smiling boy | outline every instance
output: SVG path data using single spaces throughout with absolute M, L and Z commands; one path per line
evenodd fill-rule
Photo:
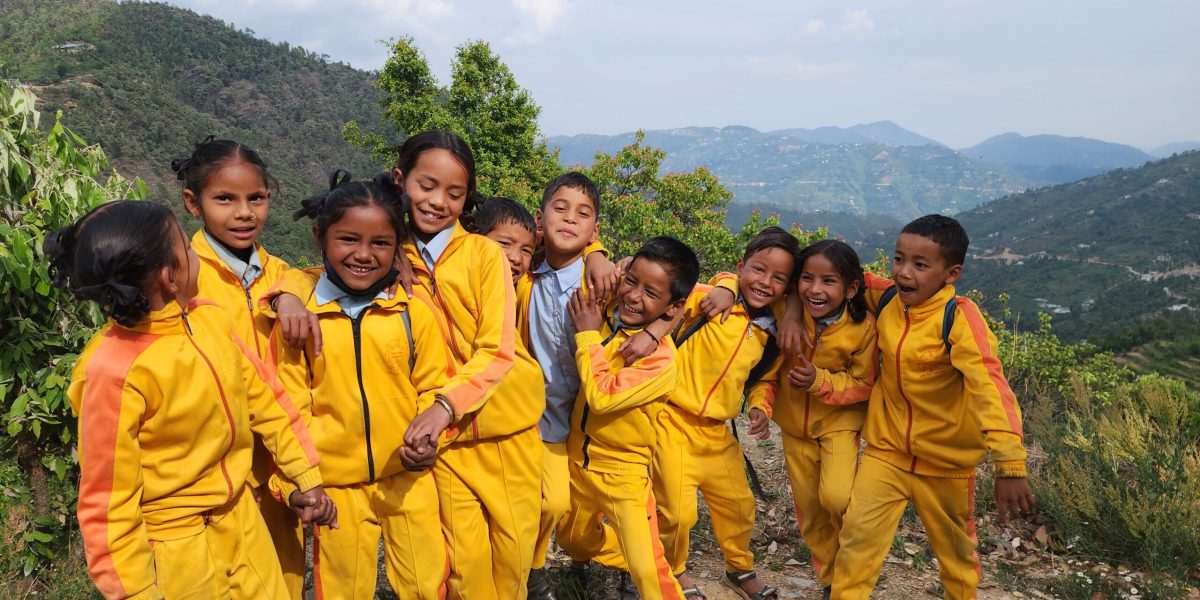
M 664 337 L 651 355 L 626 366 L 618 349 L 623 341 L 652 323 L 677 317 L 698 277 L 700 268 L 695 253 L 683 243 L 666 236 L 649 239 L 636 254 L 615 295 L 608 322 L 598 303 L 577 291 L 568 307 L 576 329 L 576 364 L 582 384 L 572 412 L 568 448 L 572 507 L 560 531 L 560 543 L 576 562 L 589 560 L 602 548 L 615 545 L 605 537 L 614 537 L 641 597 L 650 600 L 684 597 L 664 557 L 649 476 L 651 456 L 655 442 L 654 419 L 678 379 L 674 342 Z M 598 515 L 606 517 L 607 524 L 602 526 Z
M 1034 500 L 1027 481 L 1020 407 L 1001 370 L 996 339 L 973 301 L 957 295 L 953 284 L 960 278 L 969 242 L 966 232 L 954 218 L 929 214 L 906 225 L 897 240 L 892 267 L 894 282 L 867 274 L 867 303 L 875 308 L 882 371 L 873 390 L 863 432 L 867 447 L 857 474 L 841 532 L 832 588 L 832 598 L 867 598 L 875 584 L 904 509 L 911 501 L 923 523 L 939 565 L 946 598 L 974 598 L 980 575 L 974 519 L 975 472 L 978 464 L 989 454 L 995 467 L 995 497 L 1002 526 L 1011 515 L 1033 511 Z

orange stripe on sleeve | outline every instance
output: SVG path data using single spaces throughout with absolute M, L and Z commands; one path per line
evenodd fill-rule
M 995 387 L 1012 433 L 1024 438 L 1020 415 L 1018 411 L 1016 398 L 1003 374 L 1001 362 L 992 353 L 991 345 L 989 337 L 990 331 L 977 307 L 967 299 L 959 297 L 956 302 L 959 309 L 967 321 L 975 343 L 980 353 L 989 378 Z
M 319 465 L 319 455 L 304 423 L 301 415 L 275 374 L 274 363 L 268 364 L 261 361 L 253 351 L 249 349 L 237 335 L 233 334 L 232 339 L 244 356 L 250 361 L 258 375 L 271 391 L 278 406 L 283 409 L 289 421 L 289 427 L 304 452 L 311 468 Z M 274 354 L 274 344 L 270 354 Z
M 122 598 L 142 590 L 136 585 L 148 586 L 154 584 L 154 566 L 148 540 L 143 533 L 140 507 L 121 506 L 123 514 L 115 518 L 111 513 L 117 462 L 137 468 L 141 460 L 136 456 L 117 456 L 120 444 L 122 411 L 125 379 L 133 363 L 160 335 L 140 334 L 112 327 L 94 351 L 89 354 L 80 413 L 80 489 L 77 510 L 91 577 L 105 598 Z M 135 589 L 129 590 L 121 576 L 122 570 L 133 576 L 138 569 L 144 581 L 133 581 Z M 140 490 L 122 490 L 122 496 L 141 498 Z M 134 478 L 135 487 L 141 488 L 141 473 Z M 129 535 L 139 535 L 142 539 L 128 539 Z M 131 557 L 145 564 L 132 564 Z M 136 430 L 132 442 L 136 452 Z

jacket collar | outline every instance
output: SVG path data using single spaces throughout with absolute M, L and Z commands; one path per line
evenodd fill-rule
M 193 249 L 201 260 L 210 263 L 215 267 L 228 273 L 240 281 L 241 273 L 235 273 L 226 261 L 222 259 L 210 241 L 203 227 L 192 236 L 191 243 Z M 255 249 L 260 269 L 258 277 L 262 276 L 270 256 L 261 245 L 256 243 Z M 252 258 L 251 265 L 254 262 Z
M 941 313 L 947 303 L 956 296 L 956 288 L 952 285 L 945 285 L 936 293 L 931 297 L 920 304 L 908 307 L 908 313 L 922 317 L 931 313 Z M 899 310 L 903 311 L 903 306 L 902 302 L 897 302 Z

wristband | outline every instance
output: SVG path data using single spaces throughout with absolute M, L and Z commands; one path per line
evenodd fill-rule
M 448 400 L 443 396 L 439 394 L 435 398 L 435 403 L 443 406 L 450 416 L 452 422 L 454 421 L 456 416 L 455 410 Z
M 647 329 L 643 329 L 643 332 L 654 340 L 656 344 L 660 344 L 661 343 L 661 339 L 656 336 Z

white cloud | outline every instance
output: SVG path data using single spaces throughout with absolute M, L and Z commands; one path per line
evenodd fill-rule
M 373 16 L 380 16 L 393 19 L 406 19 L 410 18 L 423 19 L 439 19 L 454 15 L 454 7 L 448 2 L 444 0 L 360 0 L 356 3 L 364 8 Z
M 842 33 L 852 37 L 864 37 L 870 34 L 875 30 L 876 26 L 867 9 L 848 10 L 844 15 L 839 28 Z
M 801 29 L 802 34 L 811 36 L 821 32 L 827 27 L 825 21 L 818 19 L 814 19 L 807 22 Z
M 567 12 L 568 6 L 565 0 L 512 0 L 512 4 L 518 15 L 517 31 L 506 37 L 503 41 L 506 45 L 515 46 L 525 46 L 534 44 L 540 41 L 551 32 Z

